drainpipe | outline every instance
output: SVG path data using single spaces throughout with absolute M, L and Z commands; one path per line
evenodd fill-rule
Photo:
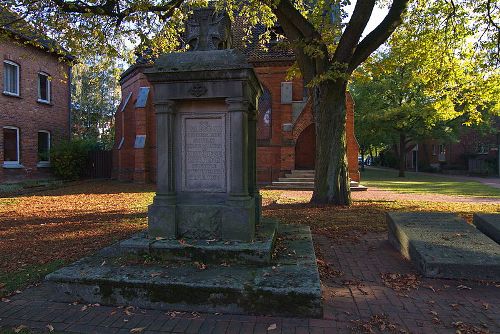
M 71 87 L 72 79 L 72 68 L 71 64 L 68 64 L 68 140 L 71 140 L 71 134 L 72 114 L 72 110 L 71 95 L 72 91 Z

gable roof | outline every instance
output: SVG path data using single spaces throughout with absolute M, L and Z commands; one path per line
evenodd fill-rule
M 251 32 L 251 36 L 247 37 L 245 30 L 245 26 L 241 18 L 236 17 L 235 21 L 232 23 L 233 47 L 244 54 L 249 62 L 253 64 L 265 62 L 283 62 L 290 63 L 294 61 L 295 57 L 293 51 L 289 48 L 282 44 L 284 43 L 270 42 L 263 46 L 259 41 L 259 36 L 263 34 L 266 30 L 265 25 L 260 24 L 252 28 Z M 244 42 L 246 38 L 248 41 Z
M 6 34 L 23 41 L 31 45 L 42 49 L 48 52 L 65 58 L 66 60 L 71 61 L 76 58 L 72 55 L 55 41 L 39 32 L 27 22 L 17 14 L 2 6 L 0 6 L 0 35 L 2 31 Z

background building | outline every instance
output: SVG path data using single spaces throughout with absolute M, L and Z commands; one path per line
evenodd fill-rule
M 237 24 L 233 24 L 233 47 L 245 54 L 249 63 L 253 65 L 264 90 L 259 100 L 259 110 L 257 132 L 257 177 L 259 183 L 268 183 L 278 179 L 291 170 L 298 169 L 314 169 L 315 151 L 315 129 L 310 100 L 301 79 L 287 80 L 287 72 L 294 62 L 294 56 L 291 51 L 281 48 L 278 38 L 279 34 L 274 35 L 266 51 L 258 45 L 257 40 L 261 27 L 256 27 L 255 40 L 248 45 L 243 45 L 243 29 Z M 156 175 L 156 133 L 154 107 L 152 103 L 152 88 L 142 71 L 151 65 L 139 60 L 122 74 L 120 82 L 122 90 L 122 101 L 115 116 L 114 176 L 121 180 L 132 180 L 138 182 L 154 182 Z M 349 94 L 346 98 L 347 106 L 347 146 L 350 178 L 359 182 L 358 163 L 358 145 L 354 134 L 353 100 Z
M 0 7 L 0 56 L 2 60 L 0 67 L 1 84 L 0 105 L 0 128 L 2 132 L 0 136 L 0 180 L 12 177 L 46 172 L 50 166 L 50 149 L 54 144 L 63 139 L 69 139 L 70 131 L 70 74 L 72 57 L 59 48 L 49 39 L 36 35 L 25 22 L 17 21 L 14 15 Z

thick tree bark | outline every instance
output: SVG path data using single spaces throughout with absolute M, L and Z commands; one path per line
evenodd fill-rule
M 406 137 L 404 134 L 400 134 L 399 153 L 399 177 L 405 177 L 406 163 L 405 165 L 406 145 Z
M 344 72 L 337 79 L 331 78 L 319 81 L 311 88 L 316 130 L 316 146 L 315 187 L 311 202 L 321 204 L 327 203 L 339 205 L 351 205 L 350 184 L 347 165 L 345 119 L 346 113 L 345 103 L 346 83 L 353 71 L 358 66 L 387 39 L 402 21 L 402 16 L 409 0 L 393 0 L 391 7 L 387 15 L 377 28 L 360 41 L 361 35 L 369 20 L 376 0 L 357 0 L 352 16 L 343 33 L 333 55 L 329 54 L 327 46 L 322 39 L 320 33 L 311 22 L 306 19 L 294 6 L 290 0 L 280 0 L 276 7 L 272 7 L 284 31 L 286 37 L 291 43 L 305 83 L 308 84 L 331 71 L 340 71 Z M 306 52 L 304 45 L 314 47 L 322 56 L 311 56 L 310 52 Z
M 314 88 L 313 109 L 315 116 L 316 138 L 315 190 L 311 202 L 321 204 L 351 205 L 350 182 L 347 164 L 345 120 L 346 114 L 345 98 L 346 88 L 346 82 L 340 80 L 336 82 L 328 81 L 319 84 Z

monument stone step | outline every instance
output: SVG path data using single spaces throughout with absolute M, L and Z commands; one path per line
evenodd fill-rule
M 473 222 L 477 229 L 479 230 L 496 242 L 498 244 L 500 244 L 500 214 L 474 214 L 473 218 Z
M 276 237 L 277 221 L 263 218 L 261 222 L 256 229 L 256 236 L 254 242 L 245 242 L 213 240 L 195 240 L 185 239 L 179 240 L 173 239 L 173 240 L 158 238 L 152 239 L 148 237 L 147 232 L 141 232 L 126 240 L 120 242 L 121 249 L 125 252 L 146 256 L 147 255 L 165 260 L 186 261 L 200 261 L 206 264 L 211 263 L 219 263 L 224 260 L 227 263 L 249 263 L 253 264 L 266 263 L 270 263 Z
M 87 303 L 97 303 L 103 305 L 129 305 L 145 308 L 168 310 L 229 313 L 285 316 L 322 317 L 321 296 L 321 289 L 310 229 L 306 226 L 296 225 L 280 225 L 278 229 L 278 249 L 282 250 L 274 254 L 271 263 L 255 265 L 228 263 L 222 258 L 219 264 L 188 261 L 161 261 L 157 263 L 152 259 L 123 252 L 118 243 L 90 256 L 49 274 L 46 278 L 53 299 L 62 302 L 73 302 L 77 300 Z
M 426 212 L 391 212 L 386 215 L 388 227 L 388 240 L 405 258 L 409 259 L 424 276 L 434 278 L 465 279 L 500 281 L 500 248 L 498 244 L 454 214 L 448 213 Z

